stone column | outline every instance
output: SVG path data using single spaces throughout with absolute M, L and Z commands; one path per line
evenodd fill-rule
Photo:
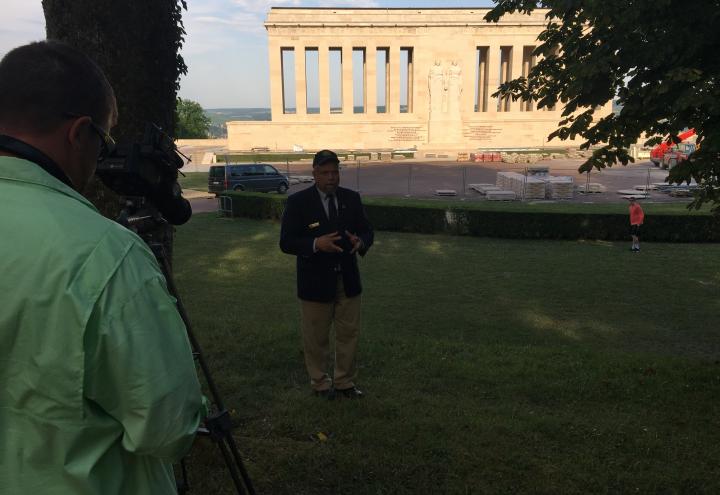
M 531 65 L 531 59 L 526 58 L 526 49 L 523 45 L 523 51 L 522 68 L 521 75 L 527 78 Z M 531 102 L 523 101 L 521 105 L 521 111 L 531 111 Z
M 385 58 L 384 71 L 384 77 L 385 81 L 384 86 L 384 101 L 382 102 L 385 109 L 385 115 L 389 114 L 390 108 L 390 54 L 391 50 L 388 44 L 384 53 Z
M 377 114 L 377 48 L 374 46 L 366 46 L 366 65 L 365 69 L 366 71 L 365 78 L 366 82 L 365 91 L 366 95 L 365 108 L 366 113 L 371 114 Z
M 512 47 L 511 64 L 512 64 L 511 79 L 522 77 L 523 73 L 523 58 L 524 45 L 515 45 Z M 525 111 L 526 102 L 520 99 L 511 102 L 510 111 L 515 112 Z
M 534 46 L 528 50 L 528 59 L 526 62 L 524 59 L 523 70 L 523 76 L 528 77 L 530 72 L 534 66 L 535 58 L 532 53 Z M 532 100 L 525 102 L 525 107 L 526 111 L 534 111 L 534 103 Z M 525 55 L 525 48 L 523 48 L 523 52 Z
M 507 50 L 507 47 L 504 51 L 501 46 L 500 55 L 500 75 L 498 83 L 503 84 L 509 80 L 509 75 L 511 67 L 511 59 L 512 53 Z M 500 102 L 500 112 L 506 112 L 510 111 L 507 97 L 499 98 Z
M 400 114 L 400 47 L 394 44 L 390 46 L 389 53 L 388 88 L 386 88 L 389 99 L 387 113 L 393 115 Z
M 475 66 L 476 58 L 476 47 L 469 45 L 462 56 L 457 58 L 462 70 L 462 89 L 460 111 L 462 115 L 472 115 L 475 103 L 475 96 L 477 69 Z
M 353 46 L 346 44 L 342 46 L 342 84 L 341 88 L 342 100 L 342 112 L 346 115 L 351 115 L 354 113 L 353 94 L 353 69 L 352 50 Z
M 411 48 L 408 53 L 408 59 L 407 82 L 407 97 L 408 113 L 415 113 L 414 104 L 414 88 L 415 80 L 414 57 L 415 57 L 414 48 Z
M 306 73 L 306 58 L 305 47 L 304 45 L 296 44 L 294 48 L 295 54 L 295 82 L 296 104 L 296 115 L 307 115 L 307 96 Z
M 270 83 L 271 107 L 271 119 L 281 119 L 284 112 L 283 107 L 283 87 L 281 55 L 281 47 L 277 39 L 270 37 L 268 51 L 269 61 Z
M 477 70 L 476 91 L 478 99 L 473 103 L 477 105 L 477 111 L 480 112 L 487 111 L 487 101 L 485 97 L 487 90 L 487 71 L 488 63 L 487 59 L 488 51 L 486 48 L 480 47 L 480 51 Z
M 488 49 L 488 57 L 487 64 L 488 68 L 486 81 L 487 87 L 488 103 L 487 112 L 495 115 L 498 111 L 498 98 L 492 96 L 497 90 L 499 85 L 500 67 L 500 51 L 501 49 L 499 45 L 490 45 Z
M 319 99 L 320 115 L 330 115 L 330 91 L 329 60 L 329 48 L 328 44 L 318 44 L 318 65 L 319 73 L 318 77 Z

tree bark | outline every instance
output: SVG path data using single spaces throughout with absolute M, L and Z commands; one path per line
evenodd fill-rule
M 119 119 L 111 134 L 117 141 L 136 141 L 141 139 L 147 122 L 154 122 L 170 135 L 174 134 L 174 113 L 179 76 L 187 72 L 184 61 L 178 52 L 184 40 L 184 31 L 181 18 L 181 9 L 186 7 L 184 0 L 42 0 L 46 23 L 47 38 L 62 41 L 81 50 L 97 62 L 108 78 L 117 98 Z M 115 218 L 118 211 L 118 197 L 94 179 L 84 194 L 108 217 Z

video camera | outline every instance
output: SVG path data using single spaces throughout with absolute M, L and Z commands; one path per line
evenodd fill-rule
M 119 143 L 108 157 L 98 163 L 96 173 L 103 183 L 113 191 L 136 204 L 136 209 L 155 207 L 166 221 L 174 225 L 180 225 L 188 221 L 192 214 L 191 204 L 181 196 L 181 189 L 177 181 L 179 169 L 183 167 L 184 162 L 171 137 L 154 124 L 148 122 L 141 142 Z

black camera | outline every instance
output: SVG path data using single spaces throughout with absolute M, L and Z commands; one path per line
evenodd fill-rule
M 174 225 L 180 225 L 188 221 L 192 214 L 191 204 L 181 196 L 181 189 L 177 181 L 179 169 L 185 164 L 171 137 L 154 124 L 148 123 L 142 141 L 130 143 L 119 143 L 108 157 L 98 163 L 96 173 L 106 186 L 121 196 L 139 198 L 155 207 L 168 222 Z
M 350 240 L 350 239 L 346 233 L 345 229 L 341 223 L 338 228 L 338 234 L 341 238 L 334 243 L 343 250 L 343 254 L 349 254 L 352 250 L 354 246 Z

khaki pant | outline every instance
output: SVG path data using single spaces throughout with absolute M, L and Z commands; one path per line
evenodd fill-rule
M 360 319 L 361 297 L 357 296 L 349 298 L 345 295 L 342 278 L 339 275 L 335 300 L 327 303 L 314 302 L 301 299 L 302 332 L 305 362 L 312 388 L 317 391 L 328 390 L 334 384 L 335 388 L 341 390 L 353 387 L 357 376 L 356 354 L 360 329 Z M 329 336 L 331 325 L 335 330 L 335 347 L 334 380 L 332 380 L 327 372 L 327 362 L 330 354 L 329 343 Z

